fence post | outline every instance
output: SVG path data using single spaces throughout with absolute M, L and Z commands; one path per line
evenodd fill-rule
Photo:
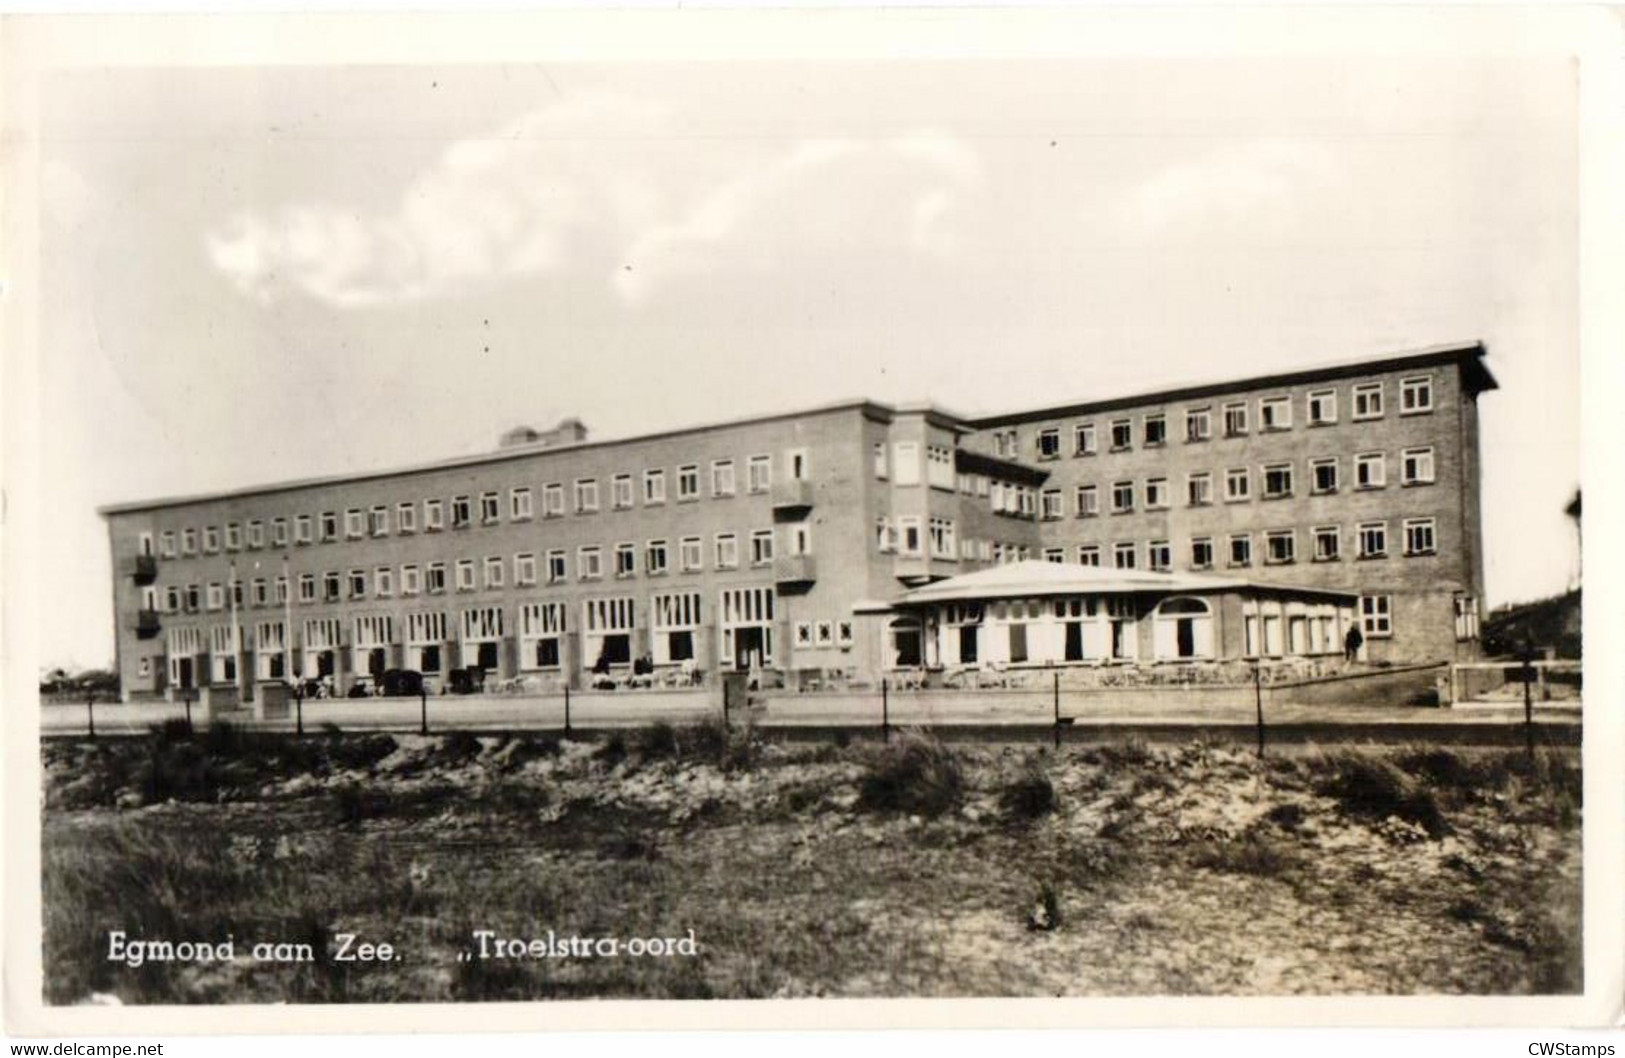
M 185 707 L 187 731 L 189 736 L 194 733 L 192 718 L 191 697 L 191 688 L 183 689 L 183 699 Z
M 302 685 L 295 685 L 296 714 L 296 737 L 302 737 L 303 733 L 302 714 Z
M 1535 752 L 1532 704 L 1532 684 L 1533 680 L 1532 651 L 1529 645 L 1525 643 L 1522 650 L 1522 672 L 1525 715 L 1526 754 L 1530 763 L 1533 764 Z
M 564 687 L 564 735 L 569 736 L 571 729 L 570 702 L 570 688 L 567 682 Z
M 889 742 L 889 702 L 888 681 L 884 676 L 881 680 L 882 702 L 882 725 L 883 741 Z
M 1257 735 L 1257 754 L 1261 759 L 1264 754 L 1265 744 L 1265 728 L 1262 701 L 1261 662 L 1255 662 L 1253 669 L 1254 676 Z
M 1055 671 L 1053 675 L 1053 738 L 1055 750 L 1059 751 L 1061 740 L 1061 720 L 1059 706 L 1059 672 Z
M 87 696 L 88 738 L 94 740 L 96 736 L 94 724 L 94 692 L 92 689 Z
M 420 734 L 424 735 L 428 735 L 426 696 L 426 688 L 420 683 Z

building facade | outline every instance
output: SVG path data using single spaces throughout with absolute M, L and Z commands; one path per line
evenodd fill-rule
M 1402 661 L 1451 657 L 1474 649 L 1481 592 L 1476 396 L 1495 385 L 1475 344 L 1261 379 L 967 421 L 936 408 L 861 401 L 615 441 L 593 441 L 574 419 L 549 432 L 511 430 L 492 453 L 403 469 L 105 507 L 113 559 L 117 662 L 126 698 L 173 694 L 176 688 L 327 677 L 340 688 L 393 667 L 420 670 L 436 681 L 471 665 L 500 678 L 525 675 L 579 687 L 588 670 L 624 671 L 637 659 L 705 674 L 745 668 L 876 671 L 909 659 L 857 632 L 857 618 L 934 581 L 1024 559 L 1226 575 L 1357 595 L 1370 658 Z

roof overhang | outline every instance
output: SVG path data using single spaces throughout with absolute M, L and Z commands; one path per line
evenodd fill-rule
M 1294 597 L 1344 601 L 1355 601 L 1357 593 L 1331 589 L 1276 583 L 1266 583 L 1202 574 L 1113 569 L 1028 559 L 941 580 L 903 593 L 892 608 L 918 607 L 942 603 L 1056 596 L 1208 594 L 1226 592 L 1277 597 Z

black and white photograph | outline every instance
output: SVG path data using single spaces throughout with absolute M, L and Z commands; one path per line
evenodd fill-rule
M 1141 41 L 1100 11 L 1041 33 L 1033 12 L 817 12 L 712 12 L 553 13 L 435 33 L 408 14 L 318 19 L 143 21 L 128 51 L 87 27 L 8 18 L 8 79 L 12 260 L 7 422 L 7 760 L 28 759 L 27 817 L 30 917 L 8 906 L 8 992 L 51 1016 L 176 1007 L 231 1010 L 412 1006 L 738 1000 L 839 1022 L 846 1000 L 1444 999 L 1557 1002 L 1571 1025 L 1620 966 L 1587 961 L 1587 937 L 1621 912 L 1590 902 L 1591 766 L 1612 774 L 1601 811 L 1618 817 L 1619 745 L 1596 757 L 1594 711 L 1618 711 L 1582 677 L 1584 576 L 1614 543 L 1581 515 L 1611 457 L 1582 447 L 1587 358 L 1582 356 L 1586 65 L 1530 12 L 1415 9 L 1415 38 L 1337 40 L 1343 12 L 1284 17 L 1271 46 L 1193 40 L 1174 9 L 1139 14 Z M 1194 26 L 1246 21 L 1210 8 Z

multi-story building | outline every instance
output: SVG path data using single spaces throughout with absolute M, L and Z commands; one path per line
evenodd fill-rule
M 330 675 L 340 684 L 393 667 L 439 676 L 469 665 L 505 676 L 535 673 L 574 683 L 591 667 L 623 668 L 635 658 L 714 671 L 758 665 L 785 670 L 883 667 L 888 661 L 856 635 L 854 615 L 899 597 L 904 590 L 999 563 L 1036 557 L 1092 565 L 1245 574 L 1253 582 L 1355 592 L 1373 658 L 1443 658 L 1473 648 L 1481 589 L 1476 396 L 1495 385 L 1475 344 L 1264 378 L 966 421 L 936 408 L 861 401 L 601 443 L 573 419 L 548 432 L 511 430 L 494 452 L 419 466 L 105 507 L 115 568 L 116 659 L 127 698 L 179 688 Z

